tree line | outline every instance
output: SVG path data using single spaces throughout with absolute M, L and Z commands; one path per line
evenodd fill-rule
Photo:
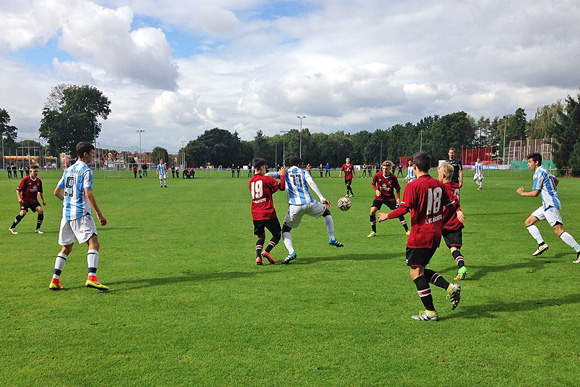
M 528 120 L 525 110 L 519 107 L 513 114 L 491 118 L 481 117 L 477 119 L 462 111 L 440 116 L 428 116 L 415 123 L 397 124 L 385 129 L 365 130 L 352 134 L 341 131 L 329 134 L 321 133 L 311 133 L 308 128 L 293 130 L 267 137 L 262 130 L 258 130 L 252 141 L 241 140 L 238 133 L 218 128 L 209 129 L 182 148 L 188 168 L 208 165 L 228 167 L 247 164 L 255 157 L 265 158 L 271 166 L 283 164 L 292 155 L 298 155 L 301 148 L 303 161 L 314 166 L 329 163 L 334 166 L 341 165 L 348 156 L 354 164 L 377 164 L 386 159 L 397 161 L 399 157 L 410 156 L 420 150 L 428 152 L 434 161 L 445 158 L 449 148 L 461 149 L 470 148 L 493 147 L 496 158 L 501 159 L 503 146 L 513 140 L 554 138 L 553 157 L 558 168 L 571 168 L 575 174 L 580 175 L 580 93 L 575 98 L 569 95 L 564 102 L 559 100 L 552 104 L 539 107 L 532 118 Z M 93 142 L 99 135 L 102 127 L 99 119 L 105 120 L 111 112 L 110 101 L 99 89 L 86 85 L 59 84 L 51 90 L 43 109 L 38 136 L 46 140 L 49 152 L 53 154 L 64 152 L 74 154 L 74 145 L 80 141 Z M 17 128 L 10 125 L 10 116 L 5 109 L 0 108 L 0 132 L 6 149 L 16 146 Z M 154 154 L 167 157 L 167 150 L 156 146 Z

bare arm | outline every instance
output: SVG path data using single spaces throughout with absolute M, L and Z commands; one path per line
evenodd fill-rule
M 537 197 L 540 193 L 540 191 L 538 190 L 534 190 L 527 192 L 526 193 L 523 187 L 520 187 L 515 191 L 522 196 L 531 197 Z
M 63 189 L 57 187 L 56 189 L 55 187 L 54 195 L 62 201 L 63 199 L 64 201 Z
M 41 198 L 43 206 L 46 206 L 46 203 L 42 192 L 39 193 L 39 194 Z
M 106 219 L 101 212 L 96 202 L 96 200 L 91 189 L 86 188 L 84 191 L 86 197 L 89 202 L 96 213 L 101 225 L 104 226 L 108 223 Z
M 16 191 L 18 199 L 18 202 L 21 203 L 23 202 L 22 196 L 21 192 L 17 189 Z
M 323 204 L 328 205 L 330 206 L 331 204 L 329 201 L 324 198 L 317 185 L 311 177 L 309 174 L 308 177 L 306 179 L 307 183 L 318 196 L 320 200 Z
M 463 170 L 462 168 L 459 172 L 459 187 L 461 188 L 463 185 Z

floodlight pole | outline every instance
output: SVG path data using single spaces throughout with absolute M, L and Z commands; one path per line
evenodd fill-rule
M 282 135 L 283 141 L 283 163 L 282 167 L 283 166 L 287 165 L 285 163 L 285 133 L 288 133 L 288 131 L 281 131 L 279 132 L 284 134 Z
M 185 140 L 180 141 L 182 142 L 183 161 L 183 166 L 185 169 L 186 165 L 186 155 L 185 151 L 184 147 L 185 149 L 184 143 L 185 145 Z
M 141 134 L 146 131 L 144 130 L 137 130 L 136 132 L 140 133 L 139 134 L 139 151 L 140 155 L 142 153 L 141 144 Z
M 502 163 L 505 164 L 505 147 L 506 139 L 507 125 L 508 115 L 504 116 L 504 133 L 503 146 L 503 150 Z
M 382 164 L 383 160 L 383 140 L 380 140 L 380 157 L 379 164 Z
M 296 117 L 300 120 L 300 124 L 299 141 L 299 156 L 301 160 L 302 158 L 302 120 L 307 117 L 305 116 L 298 116 Z

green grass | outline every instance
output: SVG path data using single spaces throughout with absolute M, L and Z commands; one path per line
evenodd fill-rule
M 343 213 L 332 207 L 337 238 L 346 245 L 341 249 L 330 247 L 323 221 L 307 217 L 293 233 L 298 259 L 289 265 L 256 266 L 247 177 L 232 179 L 228 173 L 196 173 L 196 180 L 169 180 L 169 189 L 160 189 L 155 177 L 134 180 L 128 172 L 122 179 L 103 179 L 103 171 L 95 174 L 95 196 L 109 224 L 99 228 L 100 252 L 99 279 L 112 288 L 108 294 L 85 288 L 87 247 L 76 244 L 60 279 L 67 290 L 55 293 L 48 290 L 56 253 L 61 204 L 52 194 L 60 173 L 41 172 L 47 199 L 43 236 L 34 234 L 36 214 L 29 214 L 18 227 L 19 236 L 10 235 L 7 230 L 18 210 L 15 191 L 18 182 L 0 175 L 0 281 L 2 288 L 0 299 L 0 380 L 3 385 L 265 385 L 410 385 L 499 385 L 526 386 L 577 385 L 580 339 L 576 329 L 580 313 L 579 266 L 570 263 L 576 256 L 543 221 L 539 226 L 551 250 L 538 258 L 530 257 L 536 246 L 522 222 L 540 203 L 539 198 L 522 198 L 514 192 L 518 186 L 531 187 L 531 172 L 494 172 L 485 179 L 484 191 L 477 191 L 468 174 L 462 193 L 462 207 L 467 217 L 463 251 L 470 273 L 463 283 L 462 303 L 452 312 L 442 289 L 432 289 L 441 322 L 423 323 L 409 319 L 423 308 L 404 262 L 405 236 L 397 220 L 378 224 L 379 237 L 366 239 L 370 230 L 368 212 L 374 194 L 369 179 L 355 179 L 352 210 Z M 563 179 L 559 187 L 564 206 L 562 213 L 566 229 L 580 241 L 580 228 L 575 217 L 580 211 L 580 180 Z M 443 244 L 429 266 L 451 280 L 457 267 Z M 334 202 L 345 192 L 341 178 L 316 179 L 322 192 Z M 284 193 L 275 195 L 277 211 L 282 220 L 286 207 Z M 278 262 L 287 255 L 282 242 L 272 253 Z

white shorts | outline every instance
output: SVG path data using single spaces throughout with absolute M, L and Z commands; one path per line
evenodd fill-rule
M 542 206 L 537 209 L 531 215 L 535 217 L 540 220 L 545 220 L 553 227 L 558 223 L 563 224 L 562 218 L 559 210 L 553 207 L 551 207 L 546 210 L 545 211 Z
M 483 174 L 475 174 L 473 180 L 483 180 L 484 178 Z
M 160 174 L 159 177 L 160 180 L 166 179 L 166 174 Z
M 68 221 L 63 218 L 61 222 L 58 245 L 65 246 L 73 244 L 75 237 L 81 244 L 86 242 L 94 235 L 98 235 L 96 226 L 93 218 L 91 214 L 72 220 Z
M 309 204 L 301 205 L 290 205 L 284 219 L 284 224 L 292 228 L 298 227 L 304 214 L 306 214 L 313 217 L 318 218 L 326 211 L 326 207 L 320 202 L 315 201 Z

